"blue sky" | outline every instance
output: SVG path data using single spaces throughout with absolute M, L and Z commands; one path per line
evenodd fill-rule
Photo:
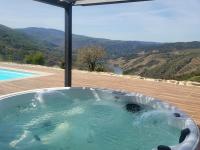
M 153 0 L 155 1 L 122 4 L 97 6 L 83 7 L 73 7 L 73 33 L 88 36 L 120 40 L 134 40 L 151 41 L 166 42 L 189 41 L 200 41 L 200 0 Z M 64 30 L 64 10 L 60 8 L 39 3 L 32 0 L 0 0 L 0 23 L 13 28 L 38 27 L 52 28 L 62 30 Z

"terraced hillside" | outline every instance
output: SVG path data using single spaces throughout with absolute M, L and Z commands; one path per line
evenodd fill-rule
M 168 53 L 152 53 L 140 55 L 134 55 L 130 56 L 127 58 L 122 57 L 115 60 L 110 62 L 114 64 L 118 65 L 124 70 L 124 74 L 141 75 L 139 76 L 154 78 L 183 80 L 187 80 L 196 81 L 200 82 L 200 49 L 189 49 L 191 50 L 175 51 Z

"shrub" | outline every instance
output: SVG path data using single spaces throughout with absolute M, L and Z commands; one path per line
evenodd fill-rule
M 42 53 L 40 52 L 35 52 L 35 53 L 28 55 L 26 55 L 24 60 L 25 62 L 25 63 L 29 64 L 44 65 L 45 63 L 45 59 Z

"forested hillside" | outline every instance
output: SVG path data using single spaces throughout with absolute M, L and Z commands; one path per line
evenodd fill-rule
M 25 56 L 30 55 L 36 52 L 41 52 L 44 54 L 46 62 L 45 64 L 48 65 L 53 65 L 57 63 L 57 61 L 59 61 L 61 56 L 62 56 L 61 52 L 51 45 L 51 43 L 44 43 L 34 38 L 16 30 L 12 29 L 2 25 L 0 25 L 0 59 L 7 61 L 21 62 L 21 64 L 24 60 Z

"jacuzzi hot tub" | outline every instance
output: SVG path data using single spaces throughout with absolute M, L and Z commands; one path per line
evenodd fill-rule
M 83 88 L 55 88 L 53 89 L 46 89 L 23 92 L 0 97 L 0 149 L 3 150 L 86 150 L 160 150 L 197 150 L 197 146 L 199 142 L 199 131 L 193 120 L 177 108 L 159 100 L 136 93 L 130 93 L 105 89 Z

